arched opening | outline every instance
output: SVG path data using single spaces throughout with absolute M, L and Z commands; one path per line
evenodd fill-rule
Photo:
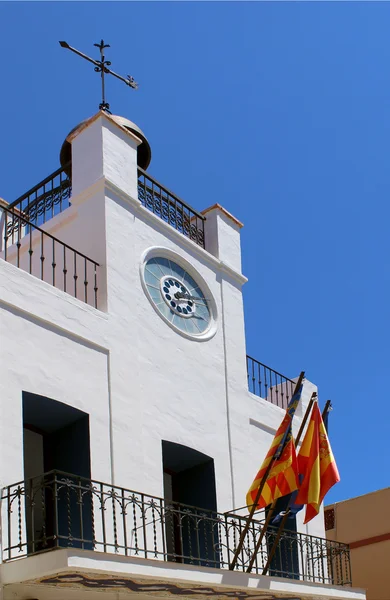
M 198 564 L 218 567 L 220 562 L 218 547 L 218 527 L 214 459 L 192 448 L 163 440 L 162 445 L 163 466 L 164 476 L 165 520 L 167 558 L 172 561 Z
M 90 460 L 90 448 L 89 415 L 81 410 L 49 398 L 23 391 L 23 423 L 24 475 L 26 491 L 26 515 L 27 553 L 41 551 L 56 546 L 71 546 L 92 550 L 92 510 L 91 495 L 86 492 L 91 475 Z M 66 480 L 66 485 L 61 483 Z

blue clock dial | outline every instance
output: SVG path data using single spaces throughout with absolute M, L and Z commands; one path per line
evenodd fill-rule
M 178 329 L 191 336 L 200 336 L 206 332 L 210 325 L 211 317 L 209 302 L 199 285 L 188 272 L 175 262 L 165 257 L 153 257 L 146 262 L 144 268 L 144 281 L 151 300 L 162 316 Z

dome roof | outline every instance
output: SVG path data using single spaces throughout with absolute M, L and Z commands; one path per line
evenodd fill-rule
M 151 150 L 150 145 L 146 137 L 140 128 L 134 123 L 128 119 L 117 115 L 110 115 L 110 118 L 114 120 L 119 125 L 129 130 L 142 140 L 137 149 L 137 165 L 144 170 L 148 169 L 151 159 Z M 60 153 L 60 162 L 61 166 L 64 166 L 71 161 L 71 145 L 66 138 L 62 145 Z M 87 119 L 80 123 L 70 131 L 67 137 L 78 130 L 81 127 L 89 120 Z

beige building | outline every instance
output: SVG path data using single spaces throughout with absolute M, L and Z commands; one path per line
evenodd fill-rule
M 350 544 L 352 577 L 352 586 L 366 589 L 367 600 L 390 600 L 390 487 L 330 505 L 325 508 L 325 523 L 326 535 L 329 540 L 343 541 Z

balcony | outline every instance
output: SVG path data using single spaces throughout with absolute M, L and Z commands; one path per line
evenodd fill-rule
M 0 258 L 18 268 L 92 306 L 98 309 L 98 277 L 99 263 L 52 235 L 42 228 L 45 221 L 48 195 L 40 208 L 39 200 L 32 207 L 27 204 L 25 208 L 12 208 L 2 205 L 2 215 L 0 228 L 3 232 L 0 248 Z M 29 220 L 28 216 L 33 216 L 33 220 Z M 41 227 L 36 224 L 43 221 Z M 55 206 L 50 209 L 54 212 Z
M 248 389 L 251 393 L 264 399 L 281 408 L 286 409 L 289 402 L 294 392 L 295 382 L 283 375 L 248 355 L 246 357 L 248 385 Z
M 56 471 L 52 471 L 41 476 L 4 487 L 2 493 L 3 534 L 2 541 L 3 562 L 8 562 L 58 549 L 71 548 L 131 558 L 136 557 L 164 562 L 226 570 L 233 558 L 246 518 L 233 513 L 220 513 L 180 504 L 157 497 Z M 276 552 L 270 564 L 269 576 L 320 584 L 344 586 L 351 584 L 349 547 L 345 544 L 290 531 L 284 531 L 279 539 Z M 244 573 L 263 528 L 263 519 L 259 518 L 251 524 L 236 569 Z M 269 529 L 264 536 L 252 572 L 261 576 L 276 535 L 275 530 Z

